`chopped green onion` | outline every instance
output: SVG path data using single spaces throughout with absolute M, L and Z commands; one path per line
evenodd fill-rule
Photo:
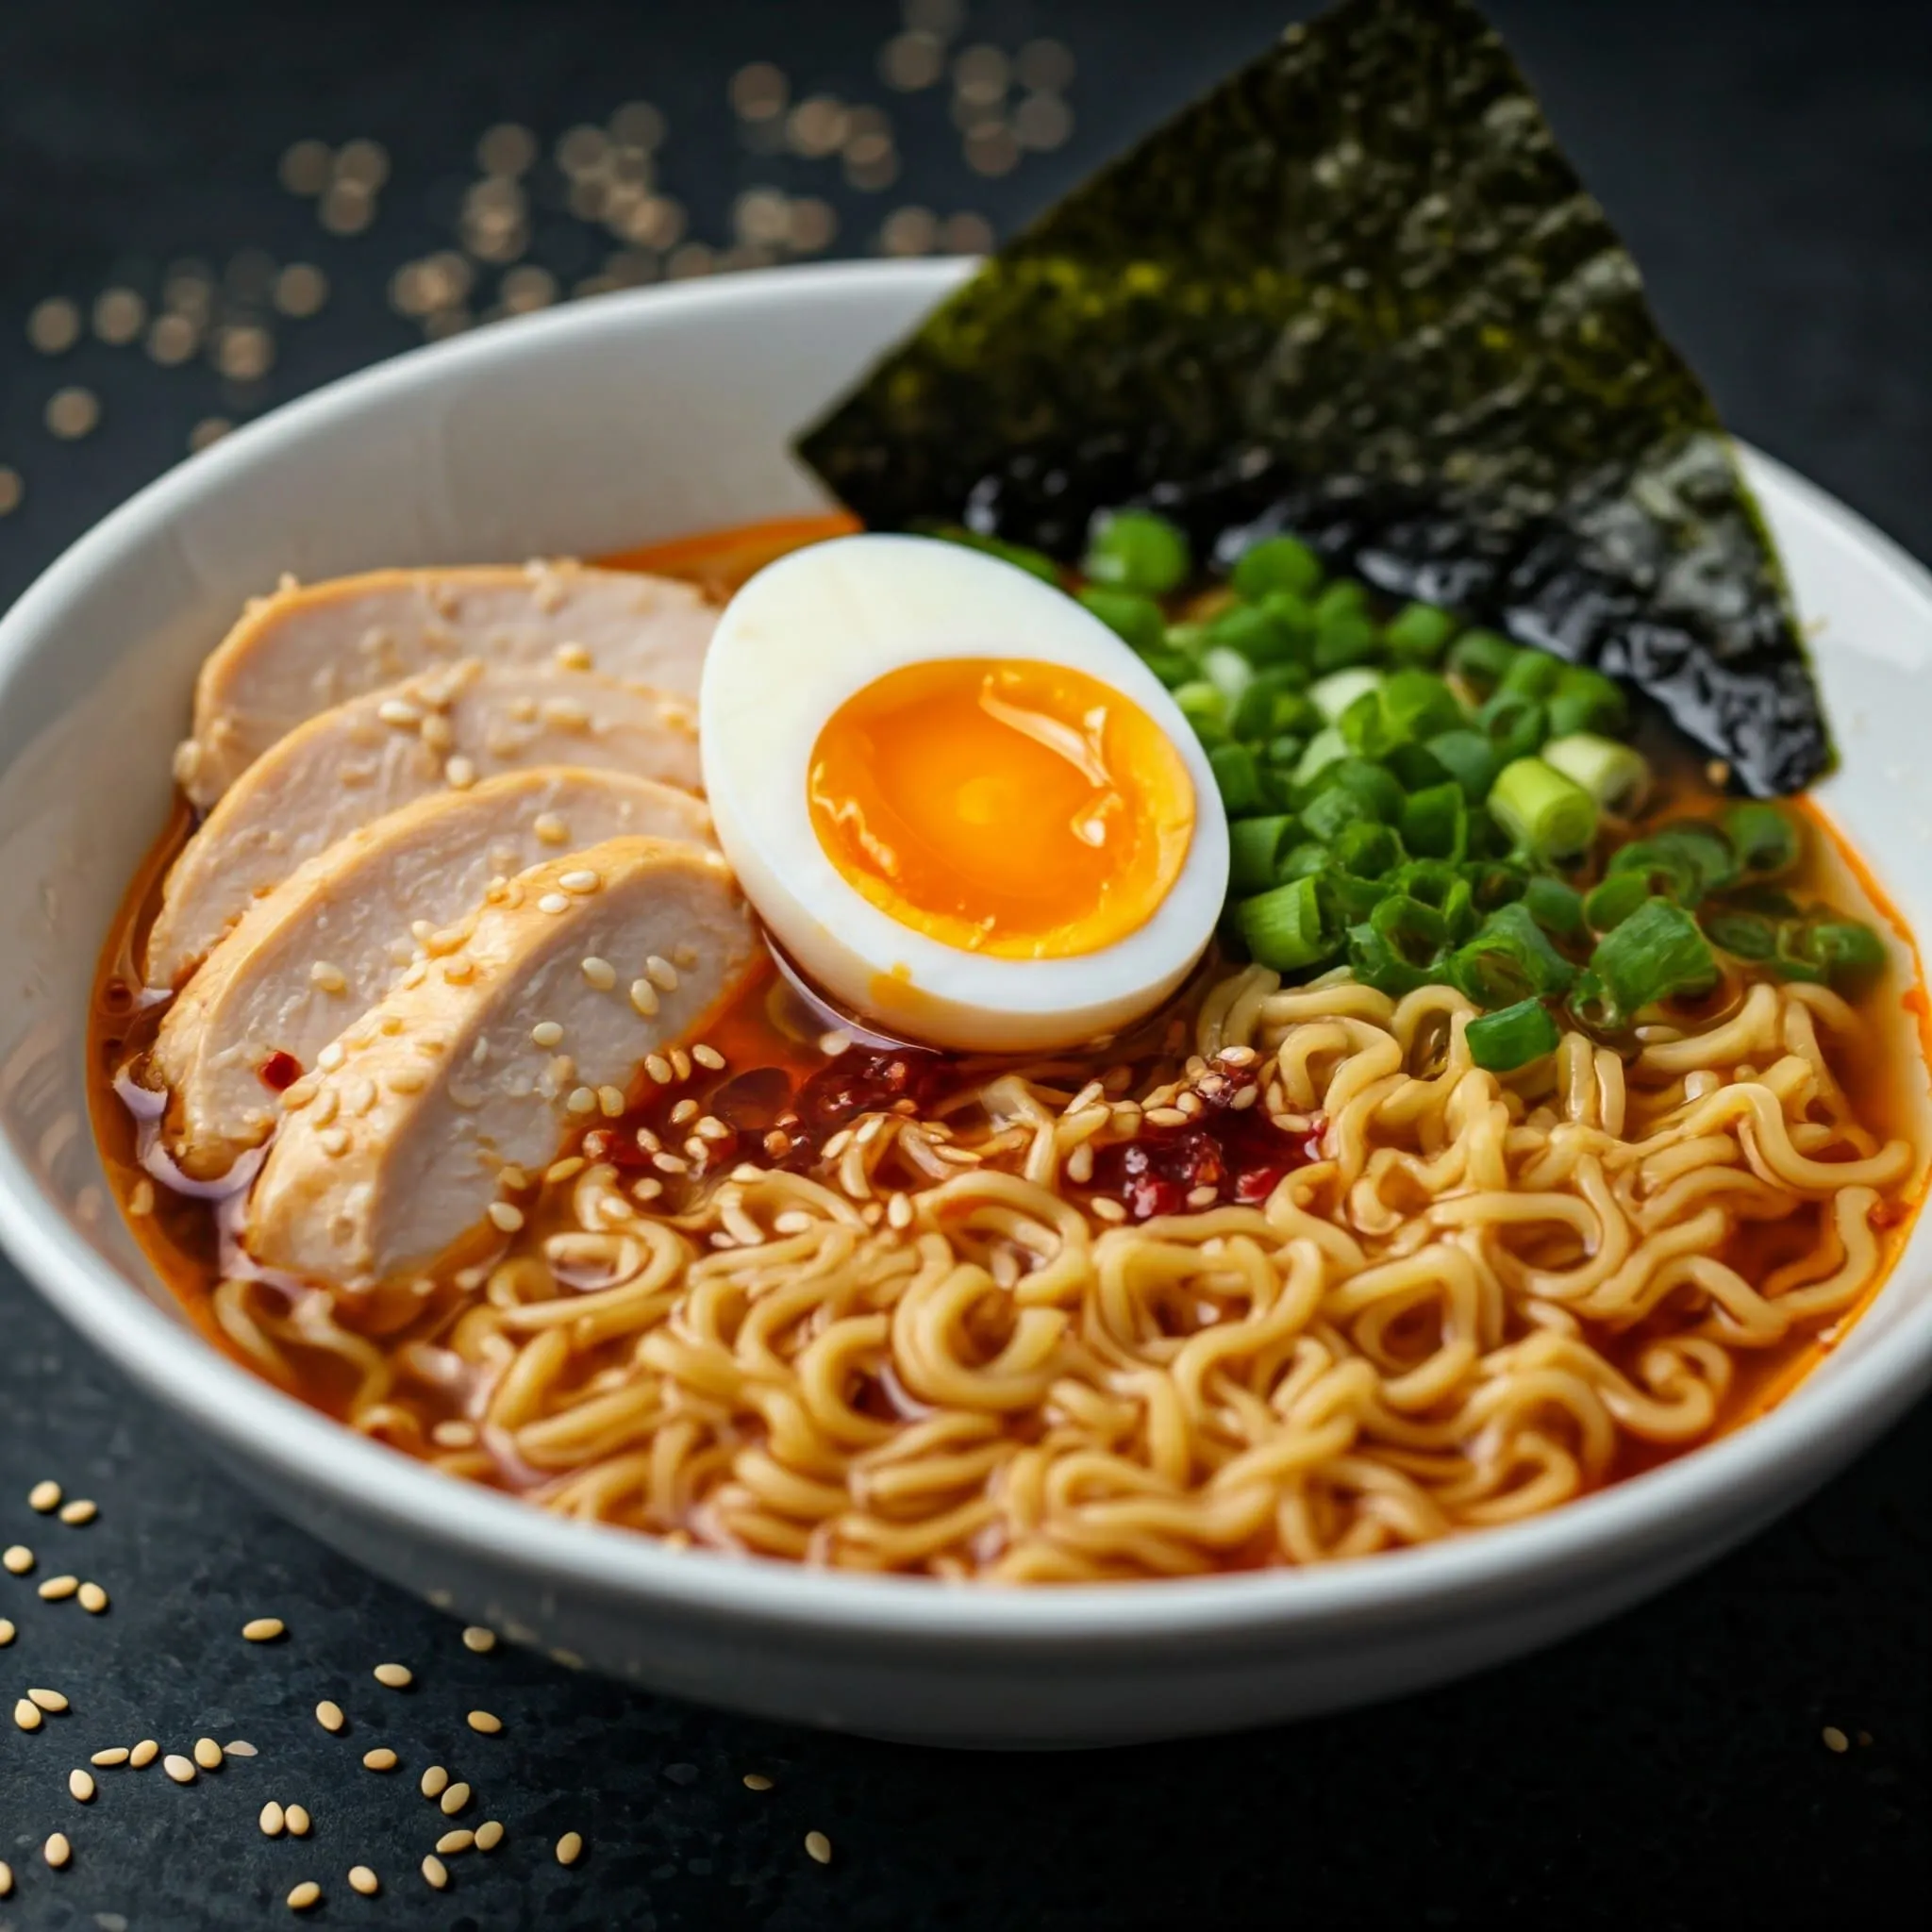
M 1245 896 L 1267 890 L 1275 883 L 1281 854 L 1297 823 L 1291 816 L 1276 814 L 1235 820 L 1229 826 L 1230 858 L 1229 891 L 1238 896 Z
M 1519 651 L 1504 671 L 1497 688 L 1498 691 L 1542 701 L 1550 697 L 1556 691 L 1565 667 L 1562 660 L 1543 651 L 1532 648 Z
M 1592 901 L 1602 892 L 1606 910 L 1613 907 L 1620 908 L 1608 924 L 1614 924 L 1652 894 L 1667 897 L 1688 907 L 1694 907 L 1703 896 L 1702 873 L 1685 852 L 1646 839 L 1628 842 L 1612 854 L 1605 879 L 1591 896 Z M 1625 876 L 1639 880 L 1641 890 L 1621 887 L 1612 894 L 1610 888 Z M 1608 928 L 1592 917 L 1591 923 L 1601 930 Z
M 1432 982 L 1448 938 L 1441 915 L 1433 908 L 1405 895 L 1393 894 L 1376 904 L 1365 923 L 1355 924 L 1349 931 L 1349 965 L 1356 979 L 1391 997 L 1399 997 Z
M 1724 813 L 1722 824 L 1745 875 L 1757 879 L 1773 879 L 1790 870 L 1800 859 L 1802 848 L 1798 826 L 1784 810 L 1769 803 L 1752 802 L 1736 805 Z
M 1500 773 L 1486 801 L 1491 813 L 1515 845 L 1544 858 L 1560 859 L 1576 857 L 1589 847 L 1596 828 L 1597 809 L 1588 791 L 1536 757 L 1516 758 Z
M 1360 799 L 1376 821 L 1392 824 L 1400 819 L 1406 795 L 1397 781 L 1383 765 L 1350 756 L 1324 767 L 1302 796 L 1310 799 L 1335 788 L 1344 790 Z
M 1622 688 L 1613 680 L 1591 666 L 1572 664 L 1562 667 L 1548 703 L 1553 731 L 1560 736 L 1587 731 L 1611 735 L 1628 728 L 1628 702 Z
M 1751 911 L 1717 911 L 1705 914 L 1701 922 L 1706 935 L 1714 945 L 1749 963 L 1770 962 L 1777 951 L 1778 934 L 1776 925 L 1768 918 Z M 1636 874 L 1623 874 L 1619 877 L 1629 878 Z
M 1174 700 L 1203 742 L 1211 746 L 1225 741 L 1228 735 L 1227 703 L 1222 691 L 1209 681 L 1196 680 L 1179 686 L 1173 692 Z
M 1186 533 L 1166 518 L 1146 510 L 1124 509 L 1099 512 L 1092 521 L 1081 570 L 1093 582 L 1160 596 L 1176 590 L 1190 575 L 1191 560 Z
M 1566 937 L 1581 933 L 1585 923 L 1585 908 L 1582 896 L 1563 881 L 1546 874 L 1531 876 L 1524 886 L 1522 902 L 1537 924 L 1548 932 Z
M 1429 671 L 1409 667 L 1394 670 L 1385 678 L 1377 696 L 1392 734 L 1400 741 L 1424 741 L 1437 734 L 1461 727 L 1466 722 L 1463 708 L 1445 681 Z
M 1308 741 L 1291 774 L 1291 781 L 1296 787 L 1308 786 L 1326 766 L 1350 757 L 1349 746 L 1340 730 L 1332 724 L 1324 728 Z
M 1208 762 L 1213 772 L 1224 809 L 1232 817 L 1254 810 L 1263 802 L 1259 767 L 1252 747 L 1235 742 L 1216 746 L 1208 752 Z
M 1710 945 L 1689 913 L 1668 899 L 1653 896 L 1597 942 L 1589 965 L 1622 1015 L 1633 1016 L 1644 1008 L 1679 992 L 1704 991 L 1716 979 L 1716 965 Z
M 1487 735 L 1498 768 L 1537 752 L 1549 734 L 1547 710 L 1540 701 L 1516 692 L 1498 691 L 1479 709 L 1476 722 Z
M 1465 727 L 1439 733 L 1424 741 L 1424 748 L 1461 787 L 1470 804 L 1479 803 L 1489 792 L 1500 764 L 1486 734 L 1472 728 Z
M 1373 661 L 1379 654 L 1379 641 L 1374 626 L 1367 616 L 1356 613 L 1323 622 L 1318 628 L 1312 651 L 1312 664 L 1317 673 L 1324 674 Z
M 1206 626 L 1210 644 L 1233 650 L 1257 666 L 1285 663 L 1295 655 L 1294 641 L 1287 629 L 1268 609 L 1257 606 L 1237 604 L 1221 612 Z
M 1499 1008 L 1527 996 L 1560 992 L 1568 988 L 1574 976 L 1574 967 L 1559 953 L 1520 900 L 1502 906 L 1488 915 L 1475 937 L 1463 943 L 1444 964 L 1449 982 L 1484 1008 Z
M 1201 673 L 1201 666 L 1197 658 L 1188 653 L 1162 645 L 1137 653 L 1164 687 L 1171 691 L 1198 678 Z
M 1496 1074 L 1514 1071 L 1555 1051 L 1560 1041 L 1560 1030 L 1545 1006 L 1538 999 L 1530 998 L 1469 1022 L 1464 1035 L 1474 1065 Z
M 1301 817 L 1304 827 L 1310 836 L 1326 843 L 1332 843 L 1347 826 L 1365 820 L 1379 824 L 1381 820 L 1376 805 L 1347 785 L 1336 785 L 1321 791 L 1301 807 Z
M 1288 637 L 1291 655 L 1298 659 L 1310 659 L 1318 626 L 1313 608 L 1305 597 L 1291 590 L 1281 589 L 1270 591 L 1260 599 L 1259 607 Z
M 1671 893 L 1686 905 L 1693 905 L 1703 896 L 1737 882 L 1738 862 L 1727 839 L 1716 826 L 1701 821 L 1686 821 L 1668 825 L 1647 838 L 1621 847 L 1608 863 L 1611 872 L 1634 869 L 1666 869 L 1688 877 L 1689 884 Z
M 1450 612 L 1424 602 L 1412 601 L 1404 606 L 1384 628 L 1384 644 L 1397 663 L 1432 667 L 1441 660 L 1457 628 L 1457 621 Z
M 1517 863 L 1497 859 L 1484 859 L 1468 863 L 1462 869 L 1463 876 L 1470 882 L 1474 909 L 1485 914 L 1522 898 L 1526 888 L 1526 872 Z
M 1306 876 L 1313 876 L 1324 873 L 1329 865 L 1330 856 L 1326 846 L 1312 841 L 1303 841 L 1291 847 L 1277 863 L 1277 878 L 1284 883 Z
M 1602 810 L 1625 819 L 1635 814 L 1650 786 L 1651 773 L 1644 757 L 1625 743 L 1587 731 L 1574 731 L 1547 740 L 1540 752 L 1544 761 L 1584 789 Z M 1552 705 L 1551 715 L 1554 723 L 1557 708 Z
M 1468 805 L 1460 787 L 1452 781 L 1413 792 L 1405 800 L 1399 824 L 1403 841 L 1410 852 L 1422 858 L 1459 862 L 1466 855 L 1468 844 Z
M 1234 590 L 1245 599 L 1257 600 L 1272 591 L 1286 591 L 1305 599 L 1314 594 L 1323 580 L 1324 567 L 1319 557 L 1309 546 L 1292 536 L 1279 535 L 1261 539 L 1245 549 L 1233 568 L 1231 579 Z
M 1079 590 L 1077 601 L 1136 650 L 1144 653 L 1159 648 L 1167 640 L 1167 625 L 1159 606 L 1145 596 L 1129 590 L 1091 584 Z
M 1307 694 L 1330 724 L 1335 724 L 1363 695 L 1377 691 L 1383 682 L 1381 673 L 1362 668 L 1351 668 L 1338 671 L 1316 681 L 1309 689 Z
M 1326 586 L 1315 601 L 1314 608 L 1318 625 L 1324 626 L 1339 620 L 1357 617 L 1366 617 L 1368 609 L 1368 593 L 1365 586 L 1357 580 L 1345 577 L 1337 579 Z
M 1484 698 L 1495 690 L 1520 653 L 1517 647 L 1493 630 L 1479 628 L 1465 631 L 1455 642 L 1449 653 L 1449 668 Z
M 1360 757 L 1379 761 L 1393 750 L 1397 742 L 1376 691 L 1365 691 L 1337 719 L 1337 725 L 1354 752 Z
M 1442 915 L 1450 941 L 1457 942 L 1467 937 L 1477 923 L 1471 885 L 1458 865 L 1439 859 L 1412 859 L 1389 874 L 1385 882 L 1391 889 L 1432 907 Z
M 1206 678 L 1223 694 L 1231 713 L 1255 675 L 1254 665 L 1240 653 L 1229 649 L 1214 647 L 1204 653 L 1201 667 Z
M 1302 969 L 1328 958 L 1337 948 L 1337 940 L 1324 930 L 1316 879 L 1307 875 L 1239 903 L 1239 926 L 1251 957 L 1259 964 L 1283 973 Z
M 1062 579 L 1059 566 L 1042 552 L 988 534 L 973 531 L 958 525 L 947 525 L 934 530 L 932 534 L 946 541 L 981 551 L 1058 587 Z
M 1789 920 L 1780 924 L 1773 965 L 1784 977 L 1820 981 L 1857 977 L 1883 967 L 1888 958 L 1883 942 L 1868 925 L 1836 917 L 1814 916 L 1807 920 Z
M 1642 871 L 1611 872 L 1585 896 L 1583 907 L 1585 924 L 1599 936 L 1617 927 L 1651 897 L 1660 883 L 1656 874 Z

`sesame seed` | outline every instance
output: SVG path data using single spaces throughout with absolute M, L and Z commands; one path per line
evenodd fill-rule
M 311 1823 L 309 1814 L 304 1807 L 298 1804 L 287 1806 L 285 1815 L 287 1828 L 291 1834 L 299 1837 L 306 1837 L 310 1829 Z
M 450 788 L 458 791 L 467 790 L 476 782 L 477 772 L 474 761 L 466 756 L 459 754 L 448 758 L 443 768 L 443 775 Z
M 259 1755 L 256 1747 L 250 1742 L 241 1740 L 231 1740 L 223 1746 L 224 1753 L 229 1757 L 251 1758 Z
M 449 1785 L 443 1791 L 439 1800 L 440 1808 L 445 1816 L 455 1816 L 469 1803 L 472 1793 L 471 1786 L 467 1782 L 459 1780 Z
M 495 1735 L 503 1730 L 502 1719 L 488 1711 L 481 1709 L 472 1709 L 466 1717 L 470 1729 L 484 1735 Z
M 539 909 L 544 913 L 554 915 L 560 914 L 568 910 L 570 903 L 568 896 L 560 892 L 546 892 L 540 897 L 538 902 Z
M 25 1545 L 15 1544 L 8 1548 L 0 1558 L 0 1563 L 9 1573 L 15 1575 L 26 1574 L 33 1568 L 36 1560 L 33 1552 Z
M 595 956 L 584 958 L 581 963 L 581 970 L 586 980 L 595 989 L 601 991 L 609 991 L 616 985 L 616 970 L 607 961 Z
M 466 1648 L 476 1654 L 486 1654 L 495 1649 L 497 1639 L 494 1632 L 483 1626 L 473 1625 L 465 1628 L 462 1634 L 462 1641 Z
M 141 1769 L 153 1762 L 159 1750 L 158 1742 L 152 1739 L 145 1739 L 138 1742 L 129 1752 L 128 1762 L 132 1768 Z
M 559 668 L 572 671 L 590 671 L 592 667 L 592 660 L 591 652 L 582 643 L 567 642 L 558 646 L 554 655 L 556 662 Z
M 71 1860 L 72 1851 L 70 1842 L 64 1833 L 55 1832 L 48 1837 L 43 1845 L 43 1856 L 47 1864 L 55 1870 L 64 1869 Z
M 408 1688 L 413 1681 L 413 1673 L 406 1666 L 392 1662 L 385 1662 L 375 1667 L 373 1674 L 376 1681 L 387 1688 L 400 1690 Z
M 774 1789 L 774 1781 L 764 1774 L 751 1773 L 743 1775 L 742 1782 L 746 1789 L 760 1792 Z
M 315 1715 L 318 1722 L 325 1729 L 332 1733 L 339 1733 L 343 1729 L 346 1720 L 341 1707 L 332 1700 L 324 1700 L 315 1707 Z
M 486 1853 L 493 1850 L 502 1840 L 505 1834 L 505 1828 L 500 1821 L 491 1820 L 478 1826 L 474 1837 L 476 1849 Z
M 581 1834 L 572 1830 L 558 1840 L 555 1850 L 556 1861 L 564 1866 L 574 1865 L 582 1854 L 584 1843 Z
M 195 1763 L 200 1769 L 210 1772 L 220 1769 L 224 1762 L 224 1754 L 220 1745 L 212 1738 L 203 1737 L 195 1741 L 192 1747 L 192 1754 Z
M 60 1521 L 71 1526 L 83 1526 L 92 1522 L 98 1514 L 98 1505 L 91 1499 L 79 1498 L 65 1503 L 58 1511 Z
M 188 1784 L 194 1781 L 196 1774 L 195 1766 L 190 1758 L 177 1754 L 170 1754 L 163 1758 L 163 1770 L 168 1777 L 178 1784 Z
M 64 441 L 75 440 L 87 436 L 97 425 L 100 415 L 99 399 L 92 390 L 77 385 L 58 390 L 48 400 L 42 417 L 50 433 Z
M 10 1895 L 13 1885 L 13 1875 L 10 1866 L 4 1861 L 0 1861 L 0 1899 Z
M 44 1721 L 42 1711 L 31 1700 L 25 1697 L 17 1700 L 14 1708 L 14 1720 L 18 1727 L 25 1732 L 39 1729 Z
M 458 1828 L 442 1834 L 436 1842 L 435 1849 L 441 1855 L 449 1856 L 459 1854 L 472 1848 L 475 1840 L 475 1834 L 467 1828 Z
M 375 1873 L 367 1865 L 358 1865 L 350 1869 L 348 1882 L 353 1890 L 362 1896 L 374 1896 L 379 1891 L 379 1881 Z
M 525 1225 L 525 1217 L 521 1209 L 510 1203 L 499 1201 L 491 1203 L 488 1210 L 489 1220 L 500 1230 L 507 1233 L 514 1233 Z
M 553 1021 L 542 1021 L 532 1027 L 530 1037 L 533 1043 L 541 1048 L 550 1048 L 561 1043 L 564 1030 L 560 1024 Z
M 685 1098 L 676 1103 L 671 1110 L 669 1118 L 673 1124 L 681 1124 L 695 1118 L 698 1112 L 698 1102 L 690 1098 Z
M 247 1641 L 259 1643 L 277 1640 L 285 1634 L 286 1625 L 279 1617 L 258 1617 L 242 1625 L 241 1634 Z
M 312 1880 L 306 1880 L 294 1886 L 287 1895 L 287 1904 L 292 1909 L 298 1911 L 308 1910 L 320 1903 L 323 1896 L 322 1889 L 318 1883 Z
M 16 1627 L 10 1619 L 0 1618 L 0 1648 L 9 1645 L 14 1641 L 17 1635 Z
M 581 1085 L 575 1088 L 566 1098 L 565 1105 L 568 1111 L 577 1115 L 588 1115 L 597 1109 L 597 1095 L 590 1087 Z
M 59 1507 L 63 1494 L 60 1485 L 51 1479 L 43 1479 L 34 1485 L 28 1493 L 27 1500 L 30 1507 L 41 1513 L 50 1513 Z
M 829 1864 L 832 1855 L 830 1840 L 823 1832 L 814 1830 L 807 1834 L 804 1842 L 807 1853 L 815 1861 L 823 1865 Z
M 659 1010 L 659 997 L 657 990 L 647 979 L 640 978 L 632 982 L 629 991 L 630 1002 L 637 1012 L 645 1017 L 653 1016 Z
M 324 991 L 333 994 L 344 992 L 347 985 L 346 977 L 338 966 L 324 960 L 317 960 L 311 963 L 309 974 L 310 982 Z
M 568 828 L 564 821 L 555 813 L 546 812 L 539 815 L 532 821 L 532 831 L 541 842 L 551 844 L 560 844 L 565 842 L 569 838 Z
M 448 1786 L 450 1780 L 448 1771 L 440 1764 L 432 1764 L 425 1770 L 419 1782 L 419 1788 L 424 1797 L 432 1800 L 438 1798 Z
M 92 1753 L 89 1762 L 97 1767 L 106 1768 L 117 1767 L 126 1764 L 131 1755 L 128 1747 L 110 1747 Z
M 1105 1197 L 1093 1199 L 1090 1206 L 1096 1218 L 1112 1223 L 1124 1223 L 1126 1217 L 1124 1208 L 1119 1203 Z
M 64 1694 L 57 1690 L 31 1688 L 25 1693 L 35 1706 L 43 1711 L 58 1714 L 66 1712 L 70 1707 L 70 1702 Z
M 401 699 L 392 698 L 384 701 L 377 708 L 377 717 L 383 722 L 391 725 L 412 727 L 420 725 L 424 713 L 417 708 Z
M 718 1071 L 725 1066 L 724 1056 L 708 1044 L 699 1043 L 691 1049 L 692 1061 L 709 1070 Z
M 599 890 L 602 882 L 600 874 L 590 869 L 579 869 L 564 873 L 558 877 L 558 884 L 567 891 L 578 894 L 592 893 Z
M 660 956 L 653 955 L 647 958 L 645 968 L 646 975 L 657 988 L 667 992 L 675 991 L 679 983 L 677 972 L 671 962 Z
M 258 1816 L 258 1825 L 263 1835 L 273 1838 L 282 1834 L 286 1821 L 283 1807 L 277 1802 L 272 1800 L 264 1805 Z
M 337 1124 L 332 1124 L 321 1129 L 316 1136 L 317 1141 L 326 1155 L 338 1158 L 346 1151 L 350 1143 L 350 1137 L 346 1128 Z
M 76 1768 L 70 1772 L 67 1785 L 71 1795 L 77 1803 L 90 1803 L 95 1795 L 96 1788 L 95 1781 L 90 1773 L 84 1769 Z
M 96 1615 L 104 1613 L 109 1607 L 109 1598 L 105 1589 L 96 1582 L 90 1580 L 81 1583 L 76 1593 L 81 1607 L 88 1613 Z
M 541 714 L 545 722 L 560 729 L 578 730 L 586 728 L 590 723 L 590 714 L 585 706 L 574 699 L 552 698 L 544 701 L 541 708 Z
M 647 1057 L 645 1063 L 646 1071 L 653 1081 L 660 1085 L 669 1084 L 674 1076 L 669 1061 L 659 1055 L 653 1054 Z
M 613 1119 L 620 1118 L 625 1111 L 625 1102 L 623 1091 L 612 1085 L 607 1084 L 596 1089 L 596 1098 L 599 1108 L 606 1117 Z
M 144 1176 L 135 1182 L 128 1198 L 128 1209 L 138 1216 L 145 1216 L 153 1211 L 156 1198 L 152 1183 Z
M 422 1860 L 420 1868 L 423 1877 L 432 1888 L 440 1890 L 445 1889 L 448 1883 L 448 1872 L 441 1860 L 433 1855 L 427 1855 Z
M 377 1773 L 387 1773 L 394 1770 L 399 1762 L 397 1754 L 390 1747 L 375 1747 L 364 1754 L 361 1761 L 364 1769 Z
M 1823 1728 L 1822 1737 L 1826 1748 L 1836 1754 L 1843 1753 L 1849 1749 L 1849 1739 L 1843 1731 L 1835 1725 L 1827 1725 Z

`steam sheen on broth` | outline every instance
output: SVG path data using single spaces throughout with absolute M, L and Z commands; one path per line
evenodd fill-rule
M 148 1255 L 202 1331 L 235 1358 L 360 1431 L 458 1475 L 667 1541 L 848 1567 L 1023 1583 L 1170 1575 L 1358 1556 L 1534 1514 L 1712 1439 L 1787 1393 L 1874 1293 L 1902 1241 L 1923 1179 L 1924 997 L 1890 967 L 1856 997 L 1726 965 L 1717 985 L 1610 1044 L 1566 1022 L 1557 1051 L 1500 1074 L 1471 1057 L 1471 1000 L 1445 984 L 1390 995 L 1334 972 L 1301 985 L 1211 954 L 1178 995 L 1110 1041 L 1034 1057 L 950 1054 L 854 1038 L 770 965 L 758 970 L 519 1194 L 516 1224 L 414 1277 L 361 1292 L 287 1283 L 242 1262 L 217 1198 L 154 1186 L 118 1077 L 151 1041 L 162 1009 L 141 1000 L 138 962 L 163 872 L 192 828 L 184 806 L 131 891 L 97 981 L 90 1059 L 95 1126 L 116 1191 Z M 727 592 L 769 558 L 853 526 L 842 518 L 736 530 L 611 560 Z M 1795 891 L 1897 927 L 1821 816 L 1805 808 L 1809 836 Z M 1657 746 L 1655 795 L 1628 833 L 1715 815 L 1726 802 L 1685 752 Z

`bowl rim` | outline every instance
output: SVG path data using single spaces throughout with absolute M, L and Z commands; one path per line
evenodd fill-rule
M 1810 1378 L 1766 1416 L 1654 1470 L 1537 1517 L 1423 1545 L 1312 1568 L 1027 1590 L 949 1589 L 927 1578 L 813 1570 L 774 1559 L 668 1549 L 642 1533 L 561 1519 L 508 1494 L 455 1479 L 357 1434 L 234 1363 L 94 1251 L 32 1174 L 8 1136 L 0 1135 L 0 1241 L 41 1292 L 125 1374 L 236 1456 L 266 1466 L 290 1486 L 320 1493 L 342 1516 L 374 1516 L 419 1540 L 604 1597 L 830 1641 L 944 1639 L 1008 1649 L 1130 1645 L 1198 1637 L 1275 1639 L 1336 1624 L 1416 1621 L 1457 1602 L 1525 1593 L 1559 1574 L 1568 1588 L 1650 1547 L 1720 1546 L 1726 1523 L 1746 1528 L 1827 1474 L 1852 1443 L 1867 1442 L 1932 1379 L 1932 1300 L 1901 1317 L 1883 1346 Z M 103 565 L 226 476 L 291 445 L 348 406 L 365 407 L 465 364 L 512 363 L 674 308 L 702 318 L 831 287 L 854 295 L 948 291 L 970 271 L 970 259 L 797 265 L 620 293 L 503 324 L 381 362 L 288 403 L 150 483 L 63 551 L 0 620 L 0 706 L 26 667 L 57 643 L 70 607 Z M 1860 516 L 1776 460 L 1747 449 L 1751 468 L 1822 521 L 1932 619 L 1932 574 Z

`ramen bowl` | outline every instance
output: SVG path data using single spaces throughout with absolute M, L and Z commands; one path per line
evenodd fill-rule
M 0 1237 L 42 1293 L 244 1485 L 340 1552 L 468 1620 L 647 1689 L 786 1720 L 940 1744 L 1085 1746 L 1251 1725 L 1387 1697 L 1532 1650 L 1635 1603 L 1754 1533 L 1870 1444 L 1932 1378 L 1932 1231 L 1921 1225 L 1877 1299 L 1805 1383 L 1762 1419 L 1645 1474 L 1517 1524 L 1324 1567 L 1106 1586 L 991 1588 L 843 1574 L 664 1547 L 644 1535 L 581 1524 L 439 1474 L 341 1427 L 217 1354 L 180 1314 L 110 1204 L 88 1124 L 84 1052 L 92 974 L 119 900 L 170 807 L 171 765 L 197 663 L 242 600 L 291 571 L 304 579 L 384 565 L 609 553 L 678 534 L 823 508 L 818 489 L 789 454 L 791 436 L 968 272 L 944 261 L 788 269 L 604 298 L 405 356 L 276 412 L 155 482 L 71 549 L 0 622 Z M 1774 461 L 1746 459 L 1808 618 L 1843 760 L 1819 795 L 1916 930 L 1932 930 L 1932 771 L 1918 743 L 1921 683 L 1932 659 L 1932 577 L 1858 519 Z

